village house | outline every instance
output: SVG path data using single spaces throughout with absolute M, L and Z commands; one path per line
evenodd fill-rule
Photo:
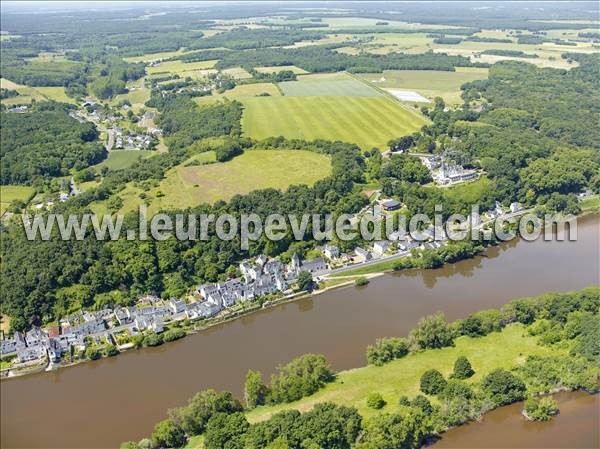
M 391 199 L 388 200 L 386 200 L 382 201 L 381 205 L 382 205 L 384 211 L 388 212 L 397 210 L 401 208 L 403 204 L 399 201 Z
M 307 260 L 301 261 L 298 255 L 294 253 L 290 264 L 288 267 L 288 271 L 292 274 L 294 278 L 297 278 L 300 272 L 305 271 L 310 273 L 315 276 L 318 276 L 324 274 L 328 271 L 327 265 L 322 258 L 318 258 L 311 260 Z
M 384 256 L 390 247 L 391 246 L 391 242 L 387 240 L 382 240 L 380 241 L 375 241 L 373 244 L 373 253 L 378 256 L 380 257 Z
M 323 252 L 324 256 L 331 260 L 332 260 L 336 259 L 340 257 L 340 251 L 338 247 L 333 245 L 325 245 L 324 249 L 323 247 Z
M 372 255 L 369 251 L 364 249 L 360 247 L 356 247 L 354 251 L 357 259 L 360 262 L 364 262 L 368 261 L 372 259 Z

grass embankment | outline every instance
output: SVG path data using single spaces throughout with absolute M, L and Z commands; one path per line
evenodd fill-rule
M 264 421 L 277 412 L 288 409 L 296 409 L 303 412 L 309 410 L 317 403 L 328 402 L 355 407 L 363 417 L 370 417 L 380 412 L 368 407 L 366 401 L 368 394 L 375 392 L 380 393 L 387 404 L 382 411 L 390 412 L 399 411 L 398 399 L 402 394 L 412 398 L 419 393 L 420 377 L 427 369 L 437 369 L 446 377 L 452 373 L 454 363 L 459 356 L 467 356 L 476 374 L 466 382 L 470 384 L 480 381 L 484 375 L 497 368 L 511 368 L 521 363 L 530 355 L 556 355 L 557 349 L 537 345 L 537 337 L 528 336 L 522 324 L 512 324 L 502 330 L 480 338 L 460 337 L 455 340 L 456 346 L 414 353 L 379 367 L 375 366 L 368 366 L 338 373 L 335 381 L 313 395 L 292 403 L 273 406 L 261 406 L 247 413 L 247 417 L 250 422 Z M 431 397 L 432 402 L 436 401 L 436 397 Z

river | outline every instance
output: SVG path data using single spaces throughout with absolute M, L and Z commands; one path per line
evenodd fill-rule
M 422 316 L 442 310 L 451 321 L 478 310 L 498 307 L 513 298 L 539 294 L 549 290 L 566 291 L 581 288 L 599 282 L 599 215 L 579 219 L 577 242 L 514 241 L 488 250 L 482 256 L 435 270 L 402 272 L 376 278 L 366 287 L 346 287 L 309 298 L 271 308 L 160 347 L 128 352 L 113 358 L 82 364 L 48 373 L 43 373 L 1 381 L 1 444 L 3 448 L 95 448 L 118 447 L 119 443 L 149 435 L 155 423 L 164 418 L 167 408 L 182 404 L 196 392 L 205 388 L 228 389 L 240 394 L 247 369 L 257 369 L 268 375 L 280 364 L 306 352 L 323 353 L 337 370 L 365 365 L 365 347 L 380 336 L 405 335 Z

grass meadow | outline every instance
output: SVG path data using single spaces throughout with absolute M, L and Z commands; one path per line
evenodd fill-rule
M 151 67 L 147 67 L 147 74 L 152 75 L 166 73 L 175 73 L 183 76 L 187 76 L 187 72 L 194 72 L 192 71 L 211 69 L 217 62 L 217 60 L 202 61 L 186 63 L 181 60 L 176 60 L 174 61 L 167 61 Z
M 245 153 L 225 163 L 214 163 L 215 157 L 213 152 L 202 153 L 191 158 L 182 164 L 168 171 L 164 180 L 157 186 L 149 190 L 144 190 L 130 183 L 118 195 L 123 201 L 123 206 L 120 212 L 134 211 L 143 201 L 139 195 L 145 193 L 147 198 L 149 214 L 164 210 L 192 207 L 204 203 L 211 204 L 219 200 L 228 200 L 237 194 L 245 194 L 257 189 L 272 188 L 284 189 L 293 184 L 306 184 L 311 185 L 330 174 L 331 168 L 329 157 L 314 152 L 291 150 L 247 150 Z M 94 212 L 106 213 L 105 201 L 93 204 Z
M 336 380 L 313 395 L 292 403 L 273 406 L 261 406 L 247 413 L 247 417 L 250 422 L 264 421 L 277 412 L 288 409 L 297 409 L 303 412 L 310 410 L 316 403 L 329 402 L 347 406 L 356 407 L 363 417 L 368 418 L 381 412 L 368 407 L 366 403 L 367 396 L 374 391 L 380 393 L 386 402 L 383 412 L 399 411 L 398 399 L 403 395 L 413 397 L 420 393 L 419 388 L 420 376 L 428 369 L 438 369 L 446 378 L 452 373 L 454 361 L 460 356 L 466 356 L 472 364 L 475 374 L 467 383 L 479 382 L 485 374 L 497 368 L 510 368 L 523 362 L 529 354 L 551 355 L 557 350 L 537 345 L 537 337 L 528 336 L 522 324 L 511 324 L 501 332 L 496 332 L 480 338 L 461 337 L 457 339 L 454 347 L 412 353 L 405 357 L 391 362 L 380 367 L 367 366 L 338 373 Z M 436 397 L 429 397 L 432 402 L 437 402 Z
M 103 167 L 107 167 L 112 170 L 115 170 L 127 168 L 134 164 L 138 159 L 154 156 L 158 152 L 147 150 L 113 150 L 105 160 L 93 167 L 98 170 Z
M 241 84 L 236 86 L 236 87 L 221 94 L 215 93 L 209 96 L 195 97 L 194 101 L 199 104 L 204 104 L 213 102 L 217 100 L 227 99 L 232 100 L 242 100 L 256 97 L 262 94 L 268 94 L 273 97 L 281 96 L 281 92 L 275 84 L 271 83 L 255 83 L 251 84 Z
M 2 185 L 0 188 L 0 216 L 4 214 L 7 209 L 12 201 L 19 200 L 28 203 L 35 194 L 35 190 L 33 187 L 16 185 Z
M 281 135 L 287 138 L 295 138 L 309 140 L 319 139 L 340 140 L 357 144 L 364 149 L 375 147 L 383 149 L 390 139 L 415 132 L 427 122 L 425 118 L 405 108 L 396 101 L 384 96 L 365 97 L 333 96 L 285 96 L 253 98 L 242 100 L 245 108 L 242 120 L 243 131 L 247 136 L 258 139 Z
M 379 88 L 395 88 L 415 91 L 426 97 L 431 99 L 437 96 L 442 97 L 448 104 L 462 104 L 461 93 L 460 86 L 468 82 L 481 79 L 487 79 L 488 75 L 488 68 L 457 68 L 455 72 L 423 70 L 407 70 L 403 71 L 393 70 L 388 70 L 381 73 L 374 73 L 361 75 L 362 78 L 372 83 Z

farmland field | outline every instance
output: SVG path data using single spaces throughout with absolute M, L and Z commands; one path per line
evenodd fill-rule
M 255 70 L 260 73 L 274 73 L 282 71 L 291 71 L 296 74 L 305 74 L 309 72 L 295 66 L 287 66 L 277 66 L 257 67 Z
M 205 104 L 217 100 L 226 98 L 230 100 L 242 100 L 259 96 L 259 95 L 267 93 L 271 96 L 281 96 L 281 93 L 275 84 L 271 83 L 255 83 L 253 84 L 244 84 L 238 85 L 233 89 L 227 91 L 221 94 L 213 93 L 213 95 L 200 97 L 195 97 L 194 100 L 199 104 Z
M 121 212 L 133 211 L 141 203 L 140 194 L 145 193 L 149 202 L 149 212 L 153 213 L 159 210 L 191 207 L 204 203 L 213 203 L 219 200 L 228 200 L 236 194 L 245 194 L 257 189 L 270 188 L 284 189 L 293 184 L 313 184 L 318 180 L 328 176 L 330 172 L 330 161 L 326 156 L 307 151 L 285 150 L 247 150 L 245 153 L 225 163 L 208 163 L 214 161 L 214 152 L 198 154 L 186 162 L 168 171 L 164 180 L 156 187 L 146 191 L 129 183 L 118 195 L 123 201 Z M 106 212 L 105 201 L 93 205 L 94 211 L 101 213 Z M 198 165 L 189 164 L 194 159 Z
M 341 96 L 364 97 L 374 97 L 382 95 L 381 93 L 362 82 L 346 75 L 332 76 L 334 77 L 315 75 L 301 76 L 298 81 L 293 81 L 278 83 L 284 95 L 289 96 Z
M 158 154 L 154 151 L 144 150 L 112 150 L 106 160 L 94 166 L 94 168 L 100 169 L 105 166 L 113 170 L 127 168 L 135 163 L 138 159 L 150 157 L 153 155 Z
M 162 73 L 173 73 L 182 74 L 193 71 L 211 69 L 216 64 L 216 60 L 203 61 L 187 63 L 180 60 L 176 60 L 174 61 L 169 61 L 158 64 L 158 65 L 147 68 L 147 74 L 152 75 Z
M 10 185 L 2 185 L 0 188 L 0 216 L 3 215 L 6 210 L 9 206 L 12 201 L 19 200 L 27 203 L 33 196 L 36 190 L 32 187 L 26 186 Z
M 75 100 L 67 96 L 63 87 L 59 86 L 45 86 L 31 87 L 15 83 L 5 78 L 0 78 L 0 86 L 5 89 L 9 89 L 16 90 L 19 94 L 18 96 L 5 99 L 2 100 L 2 104 L 9 106 L 15 104 L 27 104 L 32 102 L 32 100 L 39 101 L 50 100 L 68 103 L 75 103 Z
M 415 132 L 427 122 L 425 118 L 404 108 L 397 102 L 385 96 L 365 97 L 321 96 L 322 97 L 285 96 L 277 97 L 254 98 L 243 100 L 245 108 L 242 120 L 243 131 L 248 136 L 258 139 L 281 135 L 288 138 L 296 138 L 310 140 L 318 139 L 339 140 L 355 143 L 365 150 L 374 147 L 383 148 L 390 139 Z
M 488 76 L 488 69 L 484 68 L 457 68 L 455 72 L 422 70 L 407 70 L 403 71 L 393 70 L 384 71 L 383 73 L 361 75 L 363 79 L 370 81 L 376 86 L 382 88 L 396 88 L 414 90 L 426 97 L 431 99 L 437 96 L 441 96 L 448 104 L 461 104 L 460 92 L 460 86 L 468 82 L 480 79 L 486 79 Z

